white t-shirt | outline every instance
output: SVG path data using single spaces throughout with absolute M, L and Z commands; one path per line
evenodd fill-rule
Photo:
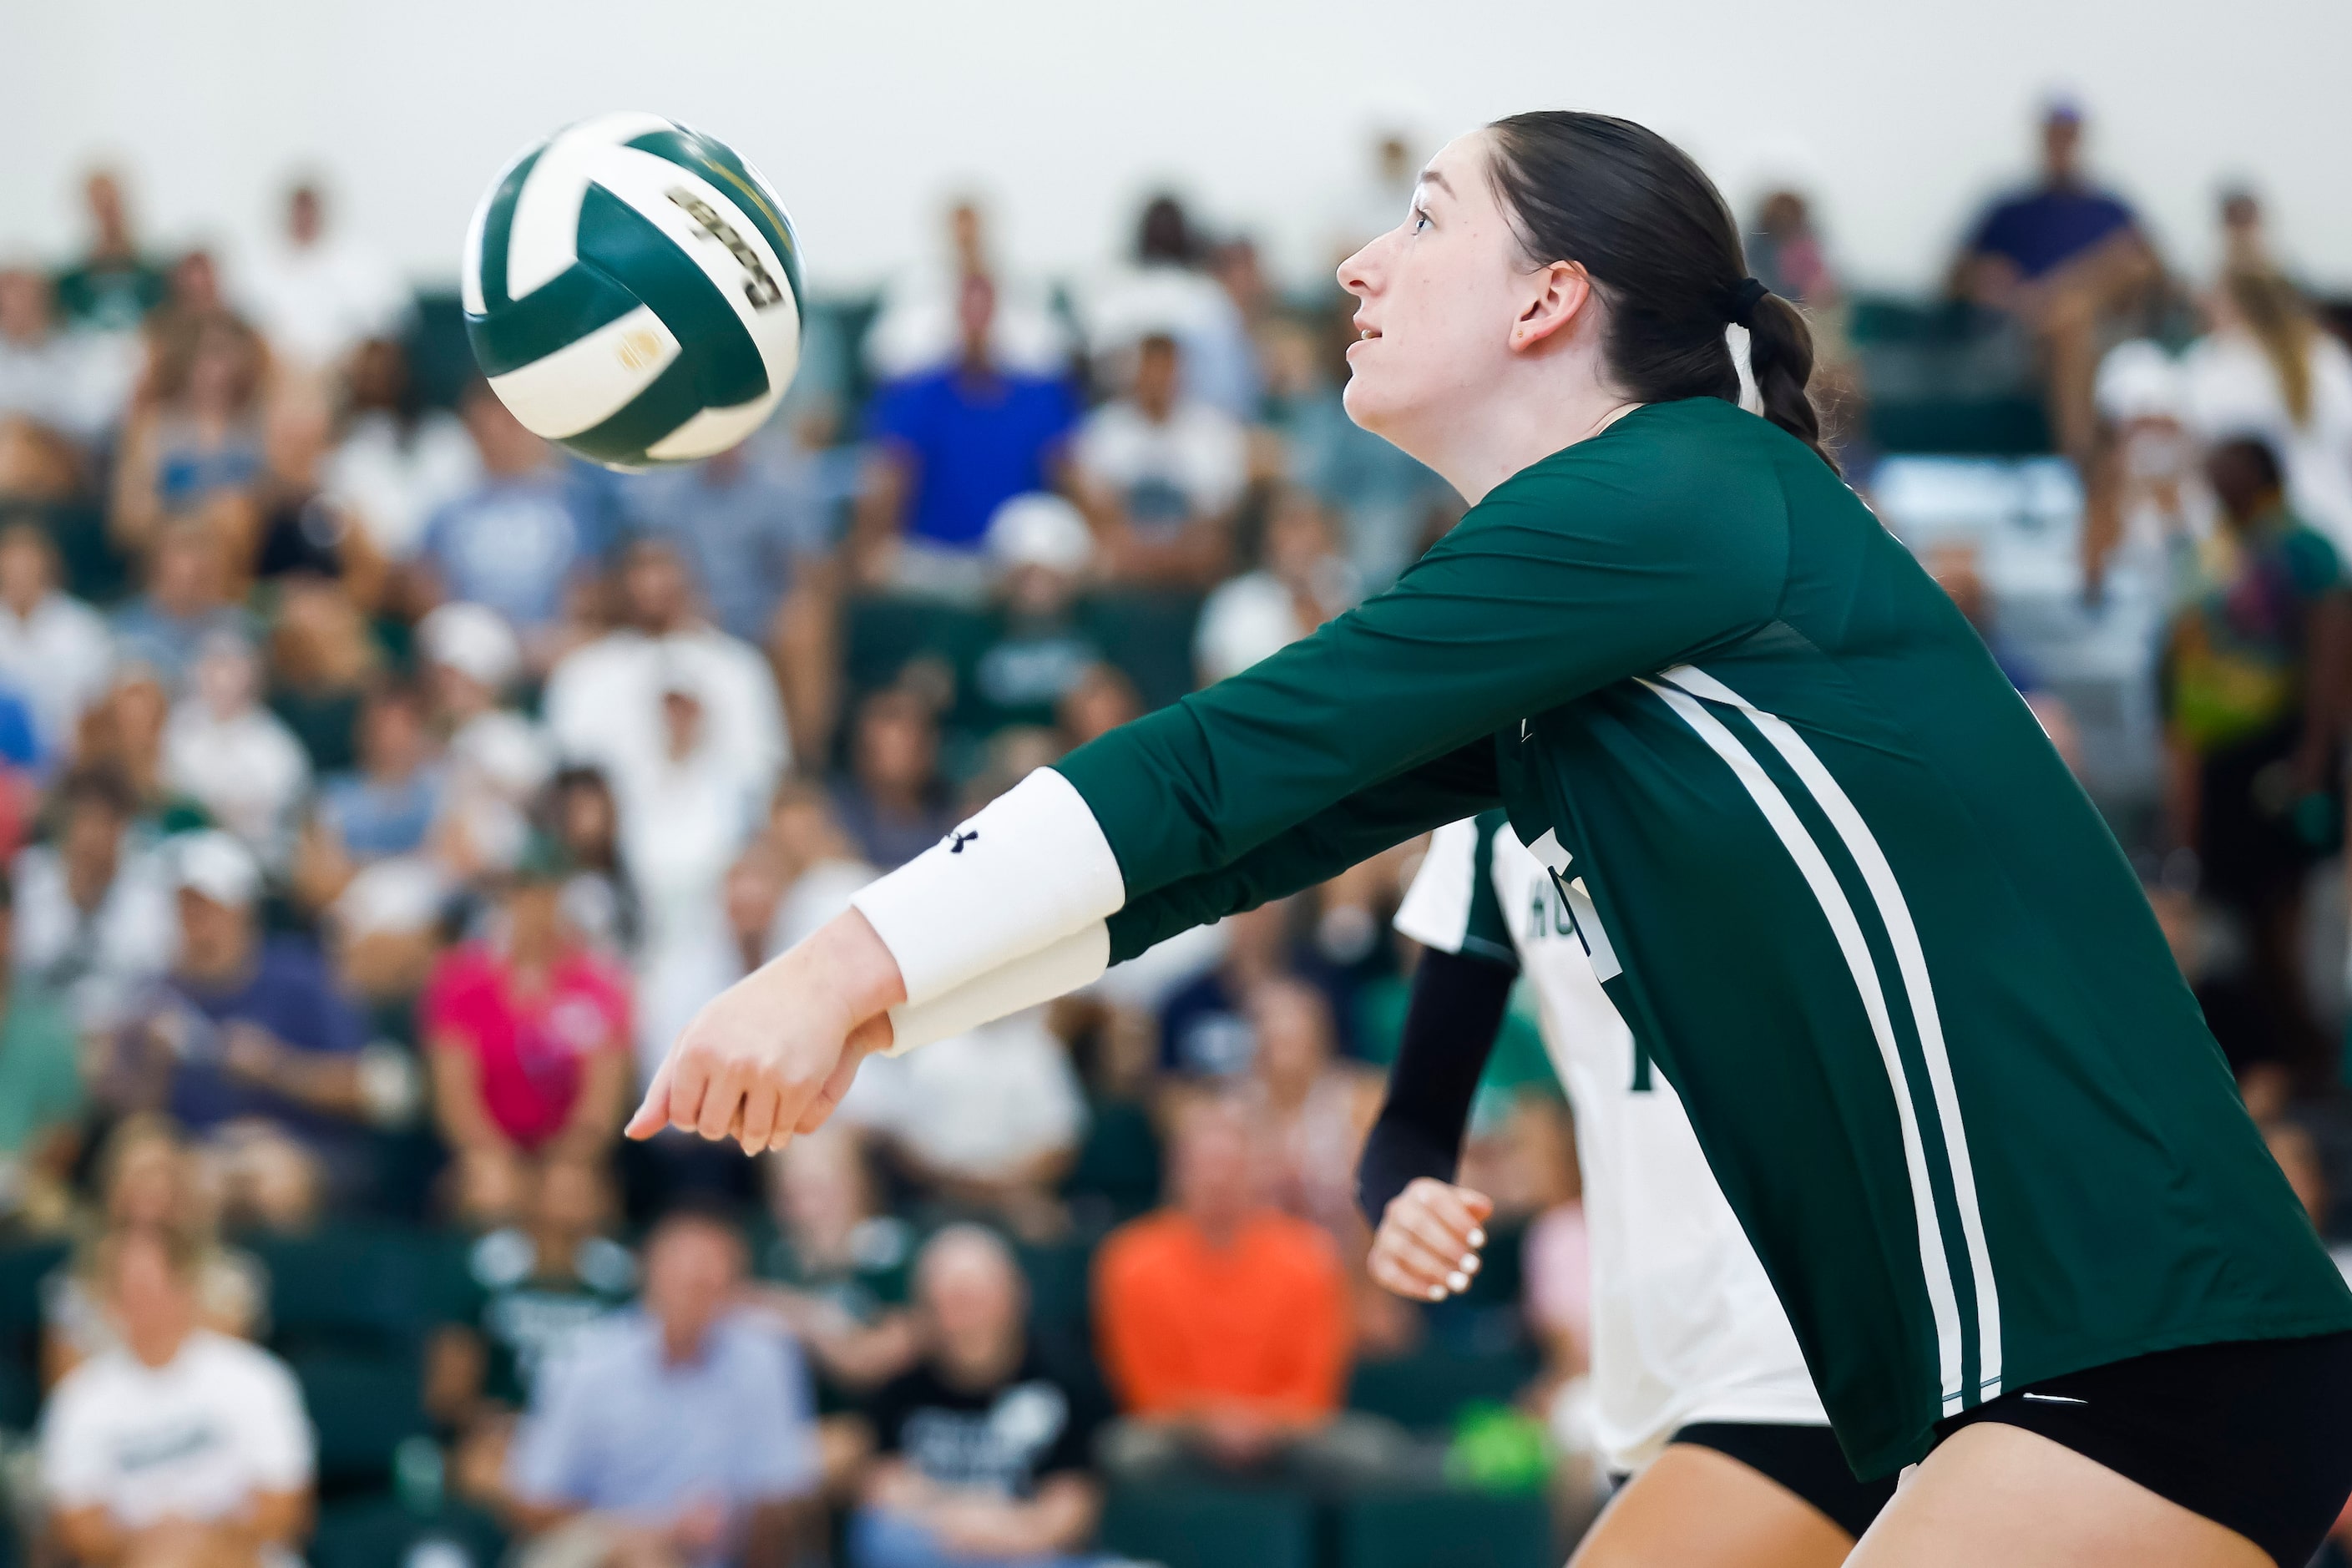
M 704 734 L 720 741 L 746 775 L 770 787 L 792 760 L 772 667 L 758 648 L 707 626 L 656 638 L 634 630 L 617 630 L 585 645 L 564 658 L 550 675 L 542 703 L 542 718 L 559 752 L 566 761 L 597 765 L 614 779 L 662 755 L 667 747 L 662 699 L 666 682 L 675 675 L 688 684 L 704 706 Z
M 15 924 L 11 957 L 17 971 L 36 976 L 69 996 L 77 1023 L 86 1033 L 111 1027 L 123 1015 L 130 997 L 143 983 L 165 973 L 177 956 L 181 931 L 172 886 L 157 858 L 124 846 L 115 876 L 95 909 L 86 913 L 72 900 L 63 862 L 53 846 L 34 846 L 20 852 L 14 864 Z
M 61 753 L 73 748 L 76 726 L 83 712 L 106 690 L 113 661 L 112 639 L 104 617 L 91 606 L 63 593 L 52 591 L 22 617 L 0 605 L 0 676 L 24 696 L 32 710 L 45 751 Z
M 330 500 L 354 516 L 378 549 L 395 561 L 412 558 L 422 542 L 425 523 L 436 510 L 473 489 L 482 473 L 478 451 L 462 423 L 447 412 L 427 411 L 405 432 L 390 415 L 378 411 L 360 415 L 326 461 L 322 489 Z
M 66 1510 L 101 1505 L 116 1523 L 134 1530 L 172 1515 L 193 1520 L 218 1520 L 241 1510 L 257 1492 L 281 1493 L 308 1489 L 313 1475 L 314 1439 L 297 1384 L 284 1364 L 257 1346 L 199 1329 L 164 1368 L 151 1368 L 123 1351 L 110 1351 L 79 1366 L 58 1385 L 43 1422 L 40 1442 L 43 1480 L 51 1503 Z
M 1599 1445 L 1612 1467 L 1635 1470 L 1654 1459 L 1677 1428 L 1697 1421 L 1826 1426 L 1827 1418 L 1778 1297 L 1713 1176 L 1672 1086 L 1636 1058 L 1633 1037 L 1602 989 L 1576 919 L 1583 882 L 1570 878 L 1564 888 L 1504 825 L 1495 830 L 1490 858 L 1480 856 L 1478 824 L 1465 820 L 1440 829 L 1394 922 L 1401 932 L 1435 950 L 1516 960 L 1537 991 L 1543 1039 L 1573 1108 L 1591 1256 L 1591 1363 Z M 1499 910 L 1510 952 L 1496 952 L 1492 910 Z M 1474 900 L 1489 896 L 1488 918 L 1473 920 Z M 1599 931 L 1584 900 L 1584 930 Z
M 1118 493 L 1138 527 L 1174 529 L 1191 517 L 1222 514 L 1237 502 L 1246 481 L 1246 443 L 1242 426 L 1229 416 L 1201 401 L 1179 401 L 1164 422 L 1153 422 L 1135 404 L 1122 399 L 1097 409 L 1083 422 L 1073 445 L 1073 460 L 1081 473 Z
M 289 852 L 293 812 L 311 783 L 309 759 L 290 730 L 270 711 L 254 703 L 224 719 L 193 699 L 176 705 L 166 723 L 163 742 L 164 777 L 170 784 L 194 799 L 225 827 L 241 838 L 269 867 L 281 867 Z
M 2311 347 L 2311 403 L 2307 419 L 2299 426 L 2288 413 L 2273 363 L 2251 334 L 2227 331 L 2192 343 L 2182 361 L 2189 427 L 2208 443 L 2250 435 L 2266 440 L 2284 466 L 2289 501 L 2306 522 L 2328 537 L 2341 553 L 2352 554 L 2352 352 L 2326 332 L 2315 333 Z
M 849 1123 L 884 1132 L 902 1144 L 925 1165 L 951 1175 L 982 1180 L 1002 1177 L 1030 1160 L 1076 1147 L 1087 1121 L 1083 1091 L 1062 1042 L 1045 1026 L 1043 1008 L 1033 1008 L 898 1057 L 870 1058 L 839 1109 Z
M 414 308 L 412 292 L 387 257 L 359 242 L 331 236 L 302 247 L 281 240 L 258 249 L 246 260 L 244 297 L 253 320 L 278 353 L 311 367 L 327 367 L 366 338 L 398 336 Z

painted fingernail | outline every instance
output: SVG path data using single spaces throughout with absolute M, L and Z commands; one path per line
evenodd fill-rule
M 1465 1274 L 1475 1273 L 1480 1266 L 1480 1259 L 1475 1255 L 1466 1254 L 1461 1261 L 1460 1268 Z
M 1455 1292 L 1460 1292 L 1466 1289 L 1470 1282 L 1467 1274 L 1457 1270 L 1449 1276 L 1446 1283 L 1449 1289 Z
M 1470 1245 L 1474 1247 L 1483 1247 L 1486 1239 L 1486 1235 L 1482 1228 L 1474 1227 L 1470 1234 L 1469 1238 Z
M 1427 1298 L 1433 1301 L 1441 1301 L 1445 1298 L 1446 1290 L 1443 1286 L 1433 1286 L 1429 1287 Z

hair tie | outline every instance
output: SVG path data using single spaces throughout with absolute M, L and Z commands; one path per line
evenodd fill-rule
M 1761 280 L 1750 276 L 1727 291 L 1724 311 L 1730 321 L 1743 328 L 1751 328 L 1756 305 L 1771 292 Z

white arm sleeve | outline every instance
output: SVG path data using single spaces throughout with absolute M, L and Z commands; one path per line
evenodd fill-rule
M 898 963 L 909 1006 L 919 1006 L 1009 963 L 1048 947 L 1118 910 L 1126 898 L 1118 861 L 1089 808 L 1074 785 L 1052 768 L 1040 768 L 958 827 L 948 839 L 856 893 L 851 903 L 865 915 Z
M 1096 921 L 1074 934 L 988 973 L 940 996 L 920 1005 L 902 1005 L 890 1010 L 894 1040 L 885 1054 L 895 1056 L 1035 1006 L 1092 983 L 1107 971 L 1110 942 L 1105 921 Z

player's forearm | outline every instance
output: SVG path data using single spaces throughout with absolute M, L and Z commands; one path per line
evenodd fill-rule
M 1391 1202 L 1418 1177 L 1453 1181 L 1472 1101 L 1501 1026 L 1516 975 L 1509 967 L 1480 958 L 1431 950 L 1424 952 L 1416 971 L 1407 1017 L 1383 1106 L 1366 1141 L 1359 1164 L 1358 1198 L 1368 1220 L 1377 1228 Z

